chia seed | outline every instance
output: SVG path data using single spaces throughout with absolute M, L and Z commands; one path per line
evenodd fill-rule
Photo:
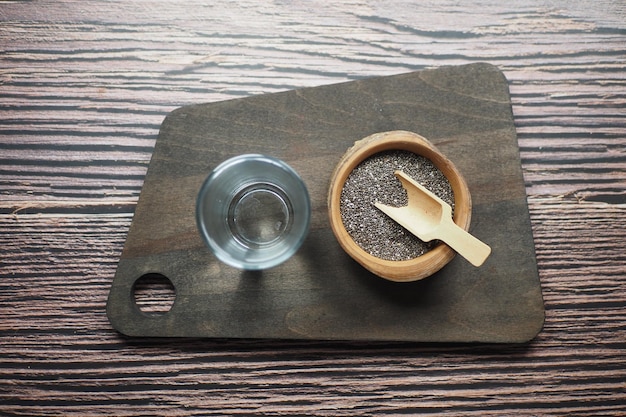
M 424 242 L 412 234 L 374 206 L 375 202 L 397 207 L 406 206 L 408 202 L 406 191 L 393 173 L 400 169 L 454 208 L 454 197 L 451 185 L 445 176 L 429 159 L 408 151 L 393 150 L 377 153 L 362 161 L 347 177 L 340 196 L 340 210 L 342 221 L 346 230 L 357 244 L 364 250 L 374 256 L 385 260 L 400 261 L 413 259 L 424 254 L 435 246 L 438 241 Z

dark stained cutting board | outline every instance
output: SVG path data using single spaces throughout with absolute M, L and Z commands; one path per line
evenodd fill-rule
M 215 103 L 187 106 L 173 111 L 163 122 L 142 191 L 109 296 L 107 313 L 114 328 L 130 336 L 184 336 L 191 337 L 422 341 L 427 342 L 526 342 L 542 329 L 544 312 L 515 128 L 513 122 L 507 80 L 497 68 L 486 64 L 473 64 L 370 79 Z M 425 136 L 455 163 L 468 182 L 473 201 L 471 233 L 490 245 L 494 252 L 482 267 L 476 268 L 459 256 L 439 272 L 424 280 L 411 283 L 393 283 L 370 274 L 341 250 L 328 225 L 326 198 L 331 173 L 343 153 L 353 142 L 378 131 L 409 130 Z M 310 235 L 297 254 L 281 266 L 261 272 L 245 272 L 223 265 L 210 254 L 197 232 L 194 214 L 196 195 L 205 177 L 220 161 L 244 153 L 262 153 L 281 158 L 299 172 L 310 190 L 313 211 Z M 177 294 L 172 310 L 159 316 L 141 313 L 132 295 L 134 281 L 147 273 L 160 273 L 171 279 Z

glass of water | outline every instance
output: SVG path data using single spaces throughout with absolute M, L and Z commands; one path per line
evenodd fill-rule
M 256 154 L 247 154 L 234 157 L 223 162 L 214 169 L 204 182 L 198 195 L 196 210 L 196 218 L 199 231 L 207 245 L 219 260 L 234 267 L 249 270 L 259 270 L 273 267 L 285 261 L 296 252 L 303 242 L 307 234 L 310 221 L 310 199 L 306 186 L 299 176 L 291 167 L 281 160 L 268 156 Z

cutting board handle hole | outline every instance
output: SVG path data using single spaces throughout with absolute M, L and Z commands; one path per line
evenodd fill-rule
M 135 281 L 132 290 L 132 296 L 136 305 L 142 313 L 149 315 L 162 315 L 167 313 L 171 310 L 176 298 L 176 290 L 173 284 L 165 275 L 158 273 L 149 273 L 141 276 Z

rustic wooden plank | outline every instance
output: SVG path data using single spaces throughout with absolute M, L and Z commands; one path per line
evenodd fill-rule
M 0 410 L 9 415 L 269 414 L 274 415 L 434 414 L 501 415 L 624 415 L 625 346 L 624 227 L 625 160 L 624 3 L 616 1 L 488 4 L 481 1 L 427 4 L 396 0 L 378 4 L 363 0 L 331 5 L 299 1 L 262 3 L 245 0 L 233 3 L 120 2 L 1 2 L 0 16 L 0 240 Z M 174 342 L 122 339 L 110 329 L 103 311 L 105 300 L 162 118 L 175 107 L 446 65 L 480 61 L 495 63 L 509 78 L 547 315 L 545 328 L 531 346 L 446 346 L 185 340 Z M 107 165 L 107 151 L 122 154 L 121 162 Z M 47 163 L 48 151 L 56 152 L 59 160 Z

